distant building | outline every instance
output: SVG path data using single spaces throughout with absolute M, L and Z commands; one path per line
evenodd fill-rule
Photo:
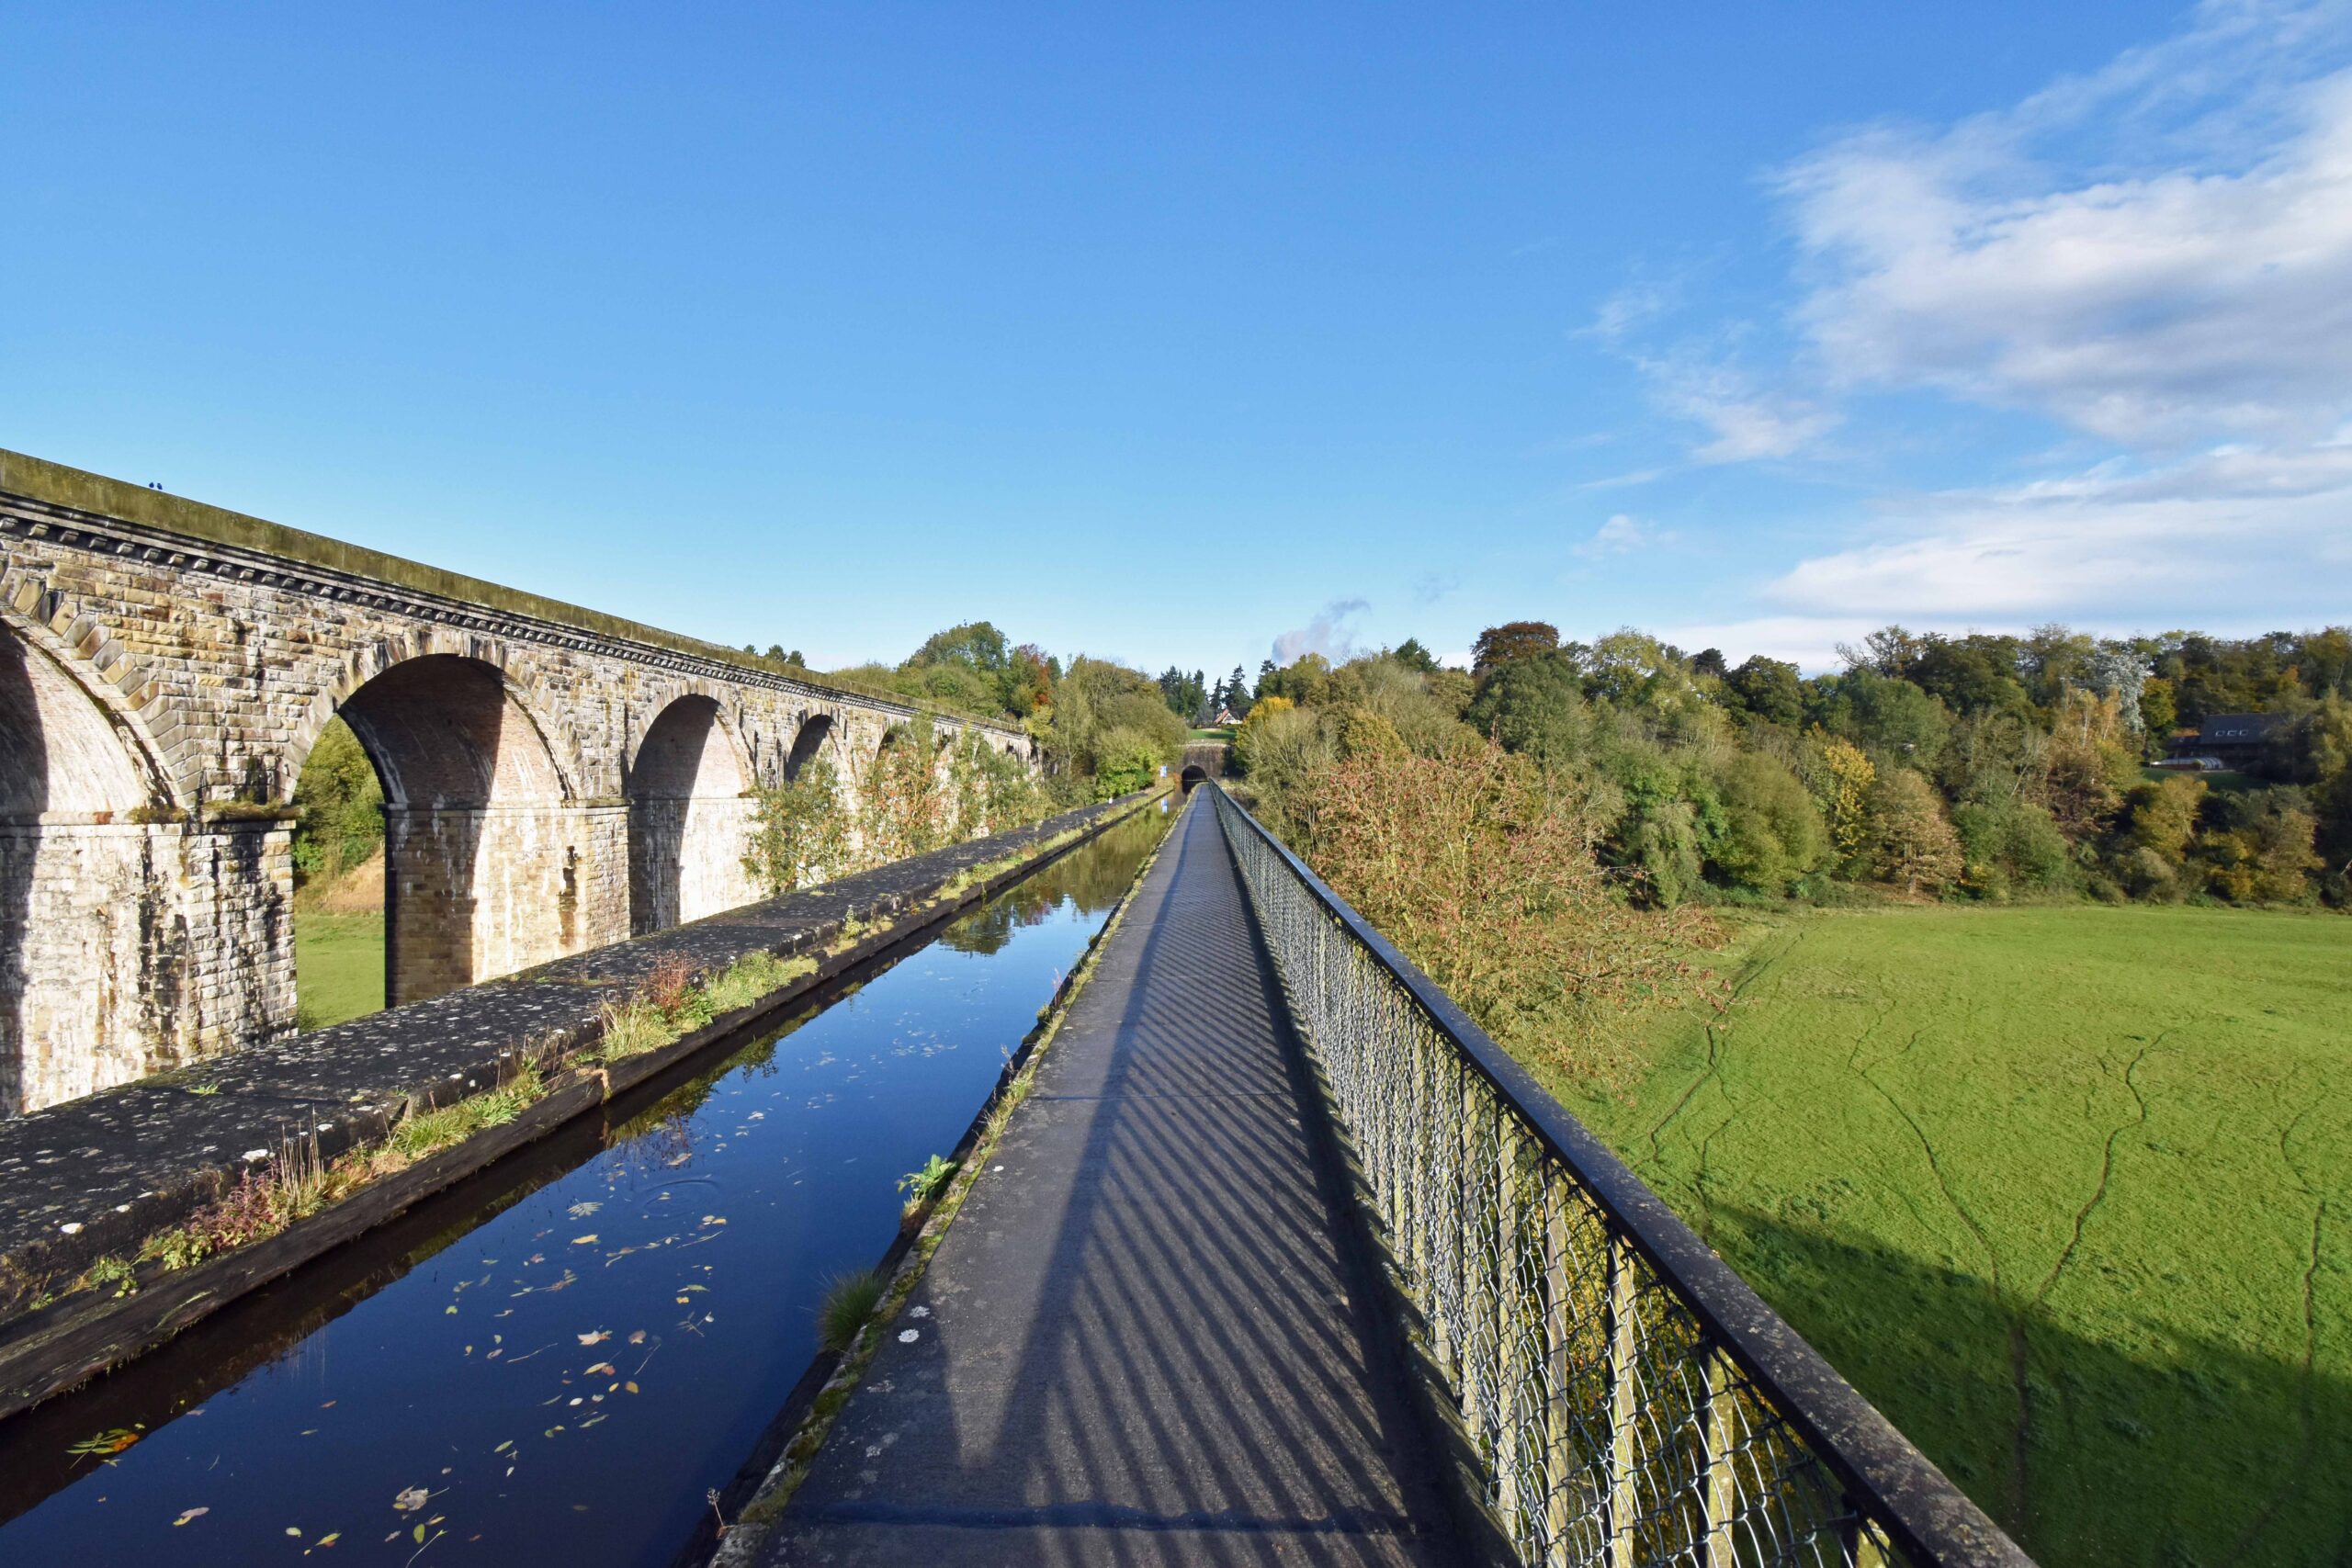
M 1242 721 L 1241 717 L 1236 715 L 1229 706 L 1220 706 L 1216 710 L 1210 728 L 1230 728 L 1238 726 Z
M 2207 715 L 2196 735 L 2177 737 L 2169 749 L 2175 758 L 2208 759 L 2223 768 L 2235 769 L 2258 760 L 2288 719 L 2286 715 L 2259 713 Z

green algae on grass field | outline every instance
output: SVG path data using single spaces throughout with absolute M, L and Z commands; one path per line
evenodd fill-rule
M 1567 1092 L 1567 1102 L 1855 1383 L 2045 1564 L 2337 1562 L 2352 1537 L 2352 920 L 2328 915 L 2196 908 L 1927 907 L 1786 915 L 1747 922 L 1732 954 L 1739 998 L 1725 1020 L 1661 1018 L 1643 1080 L 1618 1100 Z

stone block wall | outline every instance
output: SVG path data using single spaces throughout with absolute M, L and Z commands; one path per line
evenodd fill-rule
M 293 1031 L 296 1003 L 292 949 L 290 829 L 273 821 L 202 829 L 185 824 L 60 822 L 0 824 L 0 1106 L 32 1108 L 85 1094 L 235 1046 L 277 1038 Z

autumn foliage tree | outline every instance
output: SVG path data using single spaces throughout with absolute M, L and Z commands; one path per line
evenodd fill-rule
M 1361 719 L 1348 726 L 1345 754 L 1306 776 L 1298 813 L 1310 858 L 1337 891 L 1426 970 L 1487 1029 L 1516 1052 L 1544 1058 L 1579 1077 L 1608 1082 L 1627 1062 L 1619 1028 L 1629 1003 L 1649 998 L 1719 999 L 1716 982 L 1690 962 L 1691 952 L 1717 940 L 1713 923 L 1695 909 L 1664 913 L 1634 908 L 1593 854 L 1598 829 L 1582 798 L 1536 764 L 1489 741 L 1433 757 L 1404 754 L 1392 726 Z
M 1915 894 L 1924 889 L 1939 892 L 1960 879 L 1964 863 L 1961 842 L 1946 815 L 1940 796 L 1925 778 L 1910 769 L 1894 769 L 1879 776 L 1870 794 L 1869 826 L 1876 874 Z

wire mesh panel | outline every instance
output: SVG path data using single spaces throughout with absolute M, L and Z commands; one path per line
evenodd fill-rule
M 2019 1564 L 2029 1560 L 1420 974 L 1218 788 L 1211 795 L 1302 1036 L 1323 1072 L 1385 1239 L 1481 1467 L 1486 1503 L 1523 1562 L 1546 1568 L 1916 1563 Z

